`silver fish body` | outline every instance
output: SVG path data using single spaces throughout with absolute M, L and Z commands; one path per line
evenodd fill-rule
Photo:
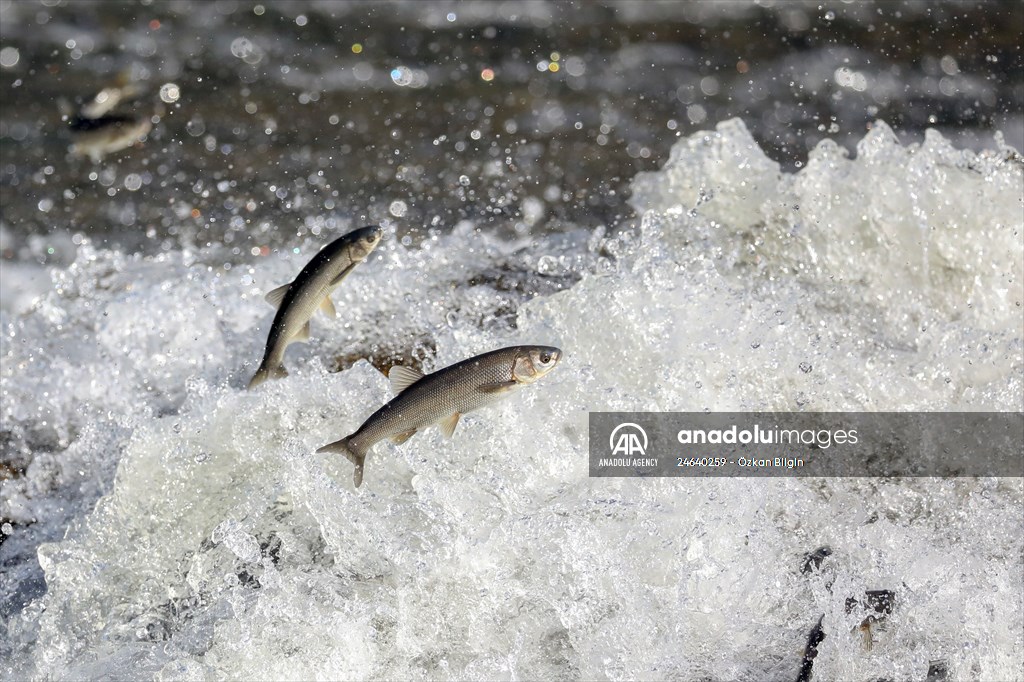
M 389 439 L 396 443 L 402 443 L 424 427 L 437 423 L 447 437 L 452 435 L 461 415 L 488 405 L 506 396 L 516 387 L 532 383 L 549 372 L 560 360 L 562 353 L 558 348 L 546 346 L 513 346 L 482 354 L 426 375 L 406 367 L 394 366 L 389 374 L 394 389 L 398 395 L 368 418 L 356 432 L 317 451 L 343 454 L 355 465 L 354 480 L 356 488 L 361 484 L 366 453 L 380 440 Z
M 129 81 L 129 74 L 125 72 L 118 76 L 115 83 L 97 93 L 93 99 L 83 105 L 76 114 L 69 103 L 63 99 L 58 100 L 62 115 L 68 122 L 68 126 L 74 141 L 70 151 L 75 155 L 89 156 L 96 164 L 107 154 L 127 148 L 142 140 L 152 130 L 151 116 L 143 114 L 113 113 L 118 104 L 141 95 L 142 87 Z
M 89 156 L 93 162 L 99 162 L 104 155 L 130 147 L 147 135 L 153 127 L 150 119 L 142 116 L 126 115 L 110 115 L 97 118 L 79 117 L 72 118 L 69 124 L 74 140 L 71 150 L 74 154 L 81 156 Z
M 350 232 L 327 245 L 304 267 L 293 281 L 268 293 L 267 300 L 278 309 L 269 333 L 262 362 L 249 384 L 250 390 L 267 379 L 288 375 L 283 366 L 283 358 L 287 346 L 294 341 L 303 341 L 309 338 L 309 321 L 319 307 L 330 316 L 337 315 L 329 295 L 352 270 L 370 254 L 380 241 L 382 233 L 379 227 L 367 226 Z
M 105 116 L 112 111 L 122 102 L 138 97 L 142 91 L 142 87 L 135 83 L 127 82 L 128 75 L 126 74 L 119 78 L 117 84 L 106 87 L 96 94 L 93 99 L 82 106 L 80 110 L 80 116 L 89 119 L 98 119 Z

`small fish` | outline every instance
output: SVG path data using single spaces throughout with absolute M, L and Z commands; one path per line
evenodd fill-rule
M 122 76 L 115 85 L 104 88 L 94 96 L 94 98 L 82 106 L 80 110 L 81 117 L 91 119 L 98 119 L 104 116 L 118 106 L 121 102 L 136 98 L 141 94 L 142 88 L 137 84 L 126 81 L 128 76 Z
M 437 423 L 446 437 L 451 437 L 461 415 L 501 399 L 518 386 L 532 383 L 549 372 L 560 360 L 562 353 L 558 348 L 543 346 L 513 346 L 478 355 L 425 376 L 415 369 L 399 366 L 392 367 L 388 377 L 397 396 L 370 416 L 355 433 L 318 449 L 318 453 L 342 453 L 355 465 L 354 484 L 358 488 L 362 481 L 364 461 L 367 453 L 374 444 L 387 438 L 398 444 L 405 442 L 420 429 Z
M 270 291 L 266 296 L 267 301 L 278 308 L 268 336 L 265 353 L 260 366 L 247 387 L 251 389 L 269 378 L 276 378 L 288 375 L 283 366 L 283 356 L 288 345 L 295 341 L 306 341 L 309 337 L 309 322 L 318 307 L 333 318 L 337 313 L 329 295 L 353 269 L 369 255 L 381 240 L 382 232 L 378 226 L 368 226 L 350 232 L 327 245 L 303 268 L 294 281 Z
M 97 118 L 77 116 L 70 119 L 69 124 L 74 140 L 71 150 L 74 154 L 81 156 L 89 156 L 94 163 L 99 162 L 105 154 L 119 151 L 133 145 L 149 133 L 152 128 L 152 121 L 147 117 L 131 115 L 107 115 Z
M 63 119 L 67 120 L 74 142 L 71 148 L 72 153 L 81 156 L 89 156 L 94 163 L 98 163 L 104 155 L 130 147 L 147 135 L 152 128 L 152 119 L 146 115 L 124 114 L 111 113 L 119 103 L 138 97 L 143 92 L 140 85 L 130 82 L 130 75 L 126 71 L 118 76 L 113 85 L 104 88 L 76 112 L 64 98 L 57 100 Z

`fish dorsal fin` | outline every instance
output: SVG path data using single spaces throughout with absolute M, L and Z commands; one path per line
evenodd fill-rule
M 288 343 L 299 341 L 307 341 L 310 337 L 310 323 L 308 320 L 291 338 Z
M 337 312 L 335 307 L 329 295 L 326 295 L 320 306 L 320 310 L 328 316 L 333 318 L 337 318 Z
M 461 415 L 457 411 L 451 415 L 443 419 L 438 423 L 441 430 L 445 437 L 450 438 L 452 437 L 454 433 Z
M 395 435 L 389 439 L 395 444 L 401 444 L 405 442 L 414 435 L 418 431 L 415 428 Z
M 411 385 L 423 377 L 423 373 L 416 369 L 399 365 L 395 365 L 390 370 L 388 376 L 394 393 L 398 395 Z
M 291 282 L 269 291 L 265 296 L 265 300 L 272 305 L 275 309 L 280 307 L 281 304 L 291 285 Z

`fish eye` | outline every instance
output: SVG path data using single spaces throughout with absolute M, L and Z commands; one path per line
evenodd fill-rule
M 539 357 L 541 364 L 548 364 L 551 360 L 551 354 L 547 352 L 542 352 Z

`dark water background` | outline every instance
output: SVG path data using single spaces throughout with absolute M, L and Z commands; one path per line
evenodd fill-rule
M 911 142 L 934 126 L 963 147 L 991 147 L 996 129 L 1016 148 L 1024 144 L 1024 61 L 1021 49 L 1024 2 L 616 2 L 609 0 L 568 2 L 355 2 L 303 0 L 280 2 L 190 1 L 125 3 L 90 0 L 1 0 L 0 5 L 0 93 L 0 194 L 7 258 L 47 260 L 47 249 L 28 250 L 20 236 L 64 231 L 86 234 L 100 244 L 149 252 L 186 245 L 222 244 L 241 261 L 262 247 L 276 248 L 317 233 L 369 222 L 386 222 L 414 238 L 428 229 L 449 230 L 461 220 L 509 235 L 608 225 L 630 215 L 627 184 L 636 173 L 663 164 L 676 138 L 739 115 L 771 157 L 794 169 L 824 136 L 852 147 L 873 119 L 884 119 Z M 122 74 L 145 86 L 143 96 L 119 110 L 152 114 L 155 125 L 145 142 L 96 162 L 69 155 L 70 135 L 57 102 L 62 98 L 80 104 Z M 180 100 L 166 104 L 157 94 L 166 82 L 179 86 Z

